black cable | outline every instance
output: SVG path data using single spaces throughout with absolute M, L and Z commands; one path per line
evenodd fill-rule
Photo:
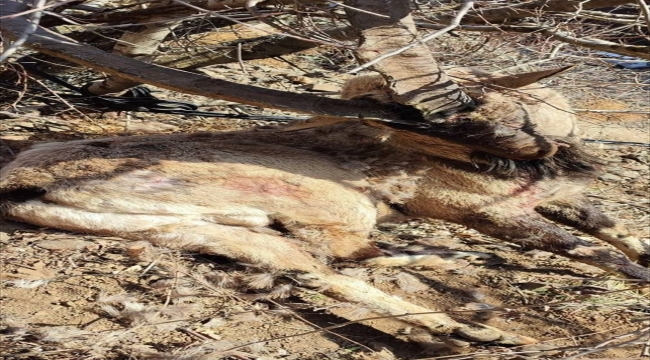
M 92 105 L 118 111 L 133 111 L 195 116 L 249 120 L 256 120 L 279 121 L 285 122 L 297 120 L 304 120 L 310 118 L 309 116 L 277 116 L 222 113 L 199 111 L 198 106 L 191 103 L 158 99 L 152 95 L 152 91 L 144 86 L 137 86 L 128 90 L 120 96 L 94 95 L 87 91 L 87 85 L 80 88 L 73 85 L 60 78 L 40 70 L 36 65 L 37 60 L 27 57 L 19 62 L 28 72 L 60 85 L 81 95 L 60 95 L 63 97 L 79 101 L 87 105 Z M 409 121 L 392 121 L 384 119 L 378 119 L 382 121 L 392 123 L 394 128 L 414 128 L 424 130 L 431 128 L 433 124 L 423 123 L 415 124 Z M 633 146 L 650 147 L 650 143 L 632 142 L 590 139 L 583 139 L 582 142 Z
M 64 87 L 78 94 L 59 94 L 64 98 L 69 99 L 76 104 L 94 106 L 117 111 L 130 111 L 173 114 L 178 115 L 188 115 L 208 117 L 228 118 L 251 120 L 291 121 L 309 119 L 305 116 L 279 116 L 257 115 L 222 113 L 199 111 L 198 106 L 187 102 L 162 100 L 152 95 L 152 91 L 144 86 L 137 86 L 128 90 L 120 96 L 100 95 L 94 95 L 88 92 L 87 85 L 83 87 L 77 87 L 58 77 L 41 70 L 37 66 L 37 61 L 32 58 L 27 57 L 20 62 L 27 72 Z
M 582 139 L 583 142 L 590 143 L 598 143 L 616 145 L 640 146 L 643 147 L 650 147 L 650 143 L 635 142 L 619 141 L 609 140 L 587 139 Z

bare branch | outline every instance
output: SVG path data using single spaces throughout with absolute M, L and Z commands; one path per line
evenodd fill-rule
M 479 24 L 492 23 L 496 24 L 508 22 L 521 19 L 528 17 L 537 17 L 540 12 L 574 12 L 578 9 L 585 10 L 616 6 L 635 3 L 635 0 L 539 0 L 506 6 L 505 7 L 482 10 L 478 10 L 476 15 L 469 15 L 465 18 L 465 22 L 469 24 Z M 444 22 L 450 21 L 447 16 L 447 19 L 443 18 Z
M 592 109 L 574 108 L 573 111 L 578 112 L 583 112 L 604 113 L 618 113 L 635 114 L 639 114 L 650 115 L 650 111 L 638 110 L 614 110 L 596 109 Z
M 640 7 L 644 17 L 646 23 L 646 27 L 649 31 L 650 29 L 650 9 L 646 3 L 645 0 L 636 0 L 636 1 Z
M 575 360 L 580 358 L 586 355 L 606 351 L 612 349 L 625 347 L 633 345 L 637 345 L 647 343 L 647 336 L 650 331 L 650 327 L 645 327 L 632 332 L 621 335 L 615 336 L 594 346 L 591 350 L 587 350 L 579 353 L 575 355 L 565 358 L 565 360 Z M 618 340 L 622 339 L 632 337 L 632 339 L 622 342 L 611 345 L 608 345 Z
M 46 0 L 34 0 L 32 9 L 29 13 L 29 21 L 26 25 L 23 31 L 13 42 L 0 56 L 0 63 L 4 61 L 19 49 L 26 42 L 28 37 L 35 32 L 38 28 L 39 23 L 42 17 L 43 9 L 46 4 Z
M 218 11 L 238 9 L 244 9 L 247 0 L 222 0 L 218 1 L 208 0 L 188 0 L 186 1 L 174 1 L 174 3 L 160 2 L 152 2 L 152 6 L 148 8 L 136 9 L 131 9 L 128 11 L 119 10 L 111 11 L 104 11 L 87 15 L 75 16 L 81 21 L 87 23 L 125 24 L 140 23 L 145 21 L 153 16 L 174 20 L 194 13 L 198 10 L 202 12 L 209 11 Z M 265 5 L 283 4 L 282 0 L 266 0 Z M 312 1 L 299 1 L 307 3 L 325 3 L 325 0 L 314 0 Z
M 650 60 L 650 53 L 648 53 L 648 47 L 637 45 L 626 45 L 598 39 L 584 38 L 577 38 L 560 31 L 555 31 L 548 29 L 543 29 L 539 31 L 550 38 L 560 41 L 579 46 L 581 46 L 596 50 L 631 56 Z
M 650 60 L 650 54 L 647 46 L 637 45 L 631 45 L 616 43 L 604 40 L 589 38 L 577 38 L 563 32 L 557 31 L 539 26 L 522 24 L 523 25 L 462 25 L 457 28 L 459 30 L 485 32 L 505 32 L 532 33 L 541 33 L 556 40 L 563 42 L 596 50 L 608 52 Z M 416 24 L 420 27 L 438 29 L 443 28 L 443 25 L 431 24 L 419 22 Z

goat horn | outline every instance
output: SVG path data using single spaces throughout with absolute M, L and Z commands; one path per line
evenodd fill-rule
M 561 68 L 549 69 L 513 75 L 506 75 L 492 79 L 489 82 L 494 85 L 506 88 L 514 89 L 526 86 L 544 79 L 561 73 L 573 67 L 573 65 L 562 67 Z

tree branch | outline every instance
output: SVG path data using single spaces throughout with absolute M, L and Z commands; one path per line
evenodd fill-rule
M 29 36 L 35 32 L 38 28 L 39 23 L 43 14 L 42 9 L 46 4 L 46 0 L 33 0 L 33 8 L 36 10 L 29 13 L 29 18 L 30 20 L 27 26 L 25 26 L 22 32 L 16 37 L 11 45 L 0 54 L 0 63 L 4 62 L 4 61 L 19 49 L 27 40 Z
M 648 46 L 621 44 L 599 39 L 589 38 L 577 38 L 562 32 L 534 25 L 529 25 L 524 24 L 520 25 L 461 25 L 456 29 L 463 31 L 496 32 L 540 33 L 553 39 L 562 42 L 596 50 L 608 52 L 650 60 L 650 54 Z M 424 23 L 418 23 L 418 26 L 426 28 L 439 29 L 445 26 L 443 25 Z
M 377 118 L 399 121 L 417 121 L 417 119 L 404 119 L 402 114 L 393 107 L 379 105 L 374 102 L 362 101 L 348 101 L 262 88 L 215 79 L 201 75 L 145 63 L 118 55 L 105 52 L 91 46 L 81 44 L 71 39 L 38 26 L 36 31 L 27 39 L 26 46 L 49 55 L 57 57 L 100 71 L 119 76 L 137 82 L 144 83 L 175 91 L 256 106 L 320 115 Z M 26 7 L 17 1 L 0 0 L 0 17 L 4 17 L 0 25 L 0 29 L 7 38 L 16 38 L 29 23 L 24 17 L 12 17 Z
M 586 10 L 607 7 L 611 7 L 628 4 L 635 4 L 636 0 L 538 0 L 520 4 L 510 5 L 504 7 L 482 10 L 478 9 L 476 15 L 472 14 L 468 15 L 463 21 L 468 24 L 480 24 L 491 23 L 498 24 L 522 19 L 528 17 L 538 17 L 541 12 L 574 12 L 578 9 Z M 452 17 L 442 17 L 444 22 L 450 21 Z

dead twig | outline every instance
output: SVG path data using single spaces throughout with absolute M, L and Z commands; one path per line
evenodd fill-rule
M 639 114 L 643 114 L 645 115 L 650 114 L 650 111 L 638 110 L 614 110 L 594 109 L 574 108 L 573 110 L 576 112 L 583 112 L 604 113 L 620 113 Z
M 33 7 L 29 16 L 29 21 L 25 27 L 23 31 L 13 42 L 0 56 L 0 64 L 7 59 L 21 47 L 23 46 L 29 37 L 31 35 L 38 30 L 39 24 L 43 14 L 43 10 L 46 4 L 46 0 L 33 0 Z
M 636 0 L 636 1 L 640 8 L 646 23 L 646 28 L 650 30 L 650 9 L 645 0 Z
M 584 351 L 578 354 L 565 358 L 565 360 L 574 360 L 587 355 L 604 351 L 616 348 L 620 348 L 632 345 L 636 345 L 644 343 L 647 341 L 647 338 L 650 333 L 650 327 L 645 327 L 626 334 L 615 336 L 612 338 L 596 345 L 590 350 Z M 628 338 L 629 336 L 634 338 L 614 345 L 606 346 L 620 339 Z

